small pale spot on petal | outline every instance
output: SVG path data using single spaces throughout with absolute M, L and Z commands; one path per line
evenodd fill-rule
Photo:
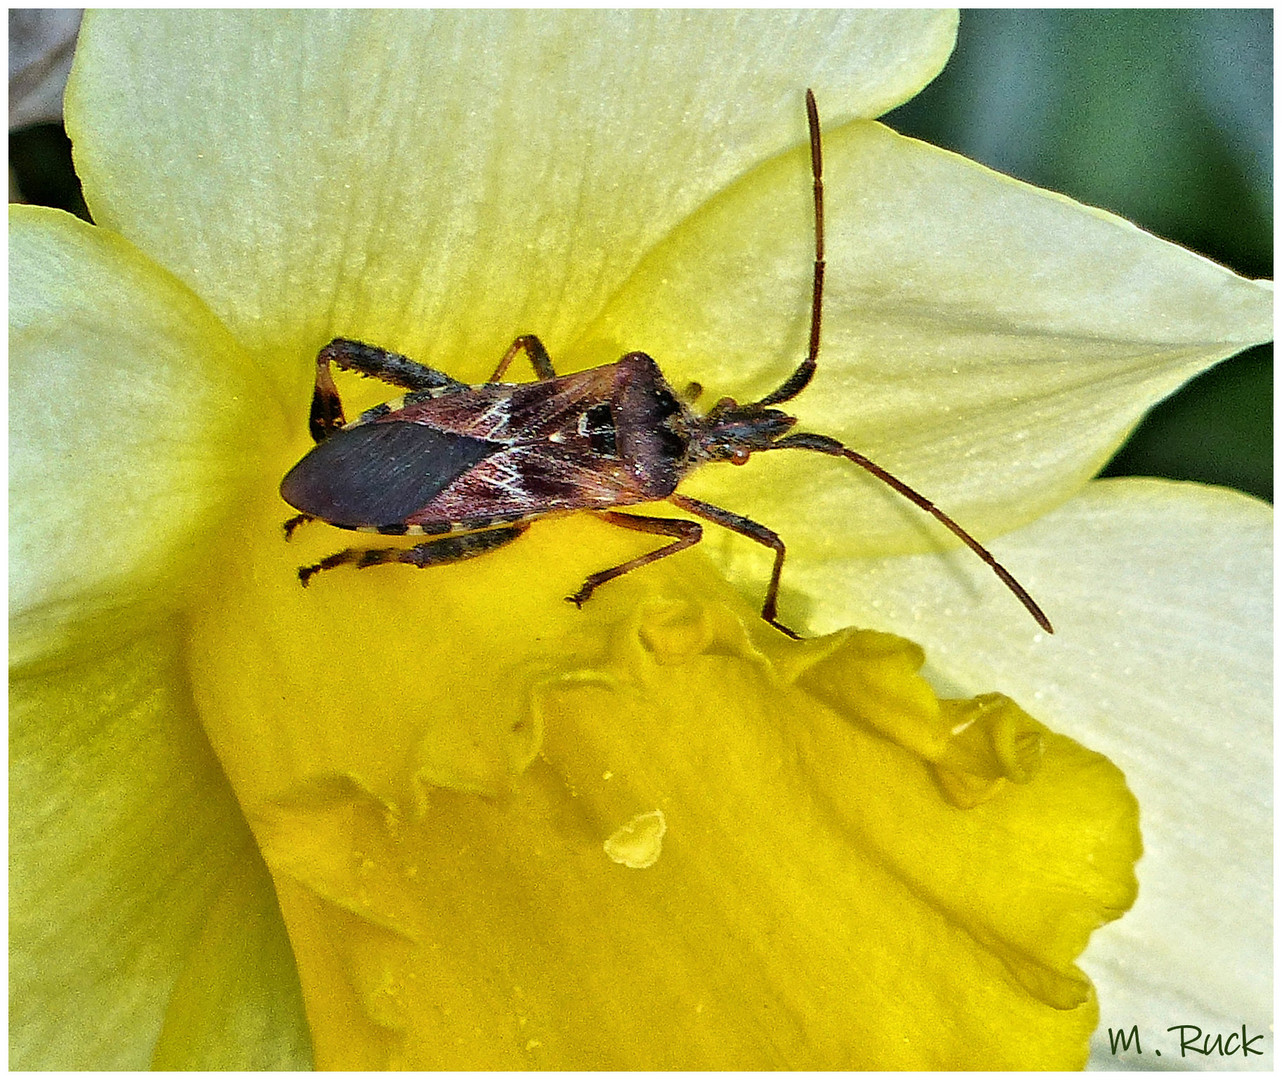
M 657 809 L 636 816 L 618 829 L 606 840 L 603 846 L 608 857 L 616 863 L 635 869 L 648 868 L 657 862 L 661 853 L 662 839 L 666 831 L 666 822 L 663 812 Z

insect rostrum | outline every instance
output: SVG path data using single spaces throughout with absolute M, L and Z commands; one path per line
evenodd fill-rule
M 787 635 L 798 636 L 775 619 L 785 545 L 775 532 L 751 519 L 676 492 L 684 475 L 707 462 L 745 463 L 754 452 L 793 448 L 844 457 L 875 475 L 938 519 L 988 563 L 1048 633 L 1052 626 L 1032 599 L 994 557 L 933 503 L 865 457 L 824 435 L 791 432 L 797 419 L 774 407 L 799 395 L 814 375 L 819 351 L 824 269 L 822 156 L 819 123 L 813 94 L 806 91 L 816 220 L 810 339 L 806 358 L 781 386 L 758 401 L 742 404 L 725 397 L 701 415 L 675 393 L 650 355 L 633 351 L 610 365 L 557 377 L 544 345 L 533 334 L 517 337 L 486 384 L 470 386 L 398 354 L 340 337 L 318 353 L 310 426 L 317 445 L 283 478 L 280 495 L 302 513 L 286 524 L 287 536 L 302 520 L 317 519 L 342 528 L 394 535 L 423 535 L 431 538 L 411 548 L 346 549 L 298 571 L 304 586 L 316 572 L 345 564 L 367 567 L 391 561 L 429 567 L 481 555 L 518 538 L 534 519 L 550 514 L 585 509 L 618 526 L 670 538 L 669 544 L 593 575 L 568 600 L 580 606 L 605 582 L 699 543 L 703 527 L 696 521 L 620 513 L 617 508 L 663 500 L 771 548 L 776 553 L 761 617 Z M 404 397 L 371 409 L 348 425 L 330 370 L 330 364 L 403 387 Z M 523 351 L 538 378 L 529 384 L 500 382 L 513 360 Z

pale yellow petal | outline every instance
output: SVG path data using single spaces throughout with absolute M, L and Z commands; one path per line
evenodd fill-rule
M 239 810 L 193 714 L 177 636 L 165 632 L 55 670 L 14 672 L 10 688 L 9 1034 L 11 1067 L 27 1069 L 144 1069 L 151 1065 L 244 1069 L 306 1066 L 309 1054 L 296 973 L 270 885 Z
M 825 91 L 835 116 L 873 115 L 909 97 L 940 68 L 952 48 L 955 12 L 730 11 L 488 11 L 95 13 L 88 19 L 67 96 L 67 121 L 87 199 L 97 221 L 118 230 L 200 293 L 247 347 L 288 365 L 280 377 L 301 397 L 305 377 L 300 355 L 337 333 L 368 338 L 479 382 L 517 332 L 537 332 L 566 361 L 617 357 L 628 342 L 583 343 L 581 356 L 563 353 L 648 248 L 706 199 L 748 168 L 803 137 L 802 94 L 808 84 Z
M 825 130 L 827 266 L 822 349 L 814 382 L 789 406 L 803 429 L 832 435 L 894 472 L 982 538 L 1029 521 L 1069 496 L 1095 473 L 1147 408 L 1202 369 L 1272 335 L 1272 292 L 1110 215 L 1002 176 L 963 158 L 900 136 L 875 123 L 857 123 Z M 778 386 L 806 353 L 813 239 L 809 155 L 800 149 L 758 170 L 689 220 L 649 256 L 591 332 L 632 342 L 657 356 L 675 386 L 697 380 L 710 403 L 727 394 L 748 401 Z M 691 478 L 685 491 L 763 522 L 782 534 L 794 559 L 921 549 L 947 534 L 899 496 L 849 463 L 798 452 L 757 456 L 746 468 L 708 467 Z
M 10 210 L 10 560 L 11 660 L 30 660 L 90 631 L 109 641 L 179 606 L 188 577 L 211 556 L 220 520 L 247 474 L 260 465 L 259 448 L 284 436 L 283 414 L 249 360 L 197 298 L 119 237 L 57 211 L 21 206 Z

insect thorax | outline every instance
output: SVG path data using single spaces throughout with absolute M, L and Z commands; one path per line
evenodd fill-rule
M 634 466 L 639 485 L 649 498 L 662 498 L 672 493 L 691 465 L 691 426 L 696 419 L 678 399 L 651 357 L 634 352 L 606 370 L 616 370 L 608 413 L 590 409 L 585 416 L 613 429 L 613 444 L 618 457 Z M 597 437 L 608 438 L 603 432 Z

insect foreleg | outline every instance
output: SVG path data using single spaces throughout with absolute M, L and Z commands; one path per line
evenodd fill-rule
M 395 548 L 345 549 L 330 556 L 311 566 L 299 568 L 298 574 L 301 582 L 305 587 L 316 573 L 346 564 L 354 564 L 358 569 L 391 562 L 399 562 L 422 568 L 460 561 L 488 553 L 518 538 L 528 527 L 527 522 L 478 532 L 435 538 L 407 549 Z
M 532 367 L 538 380 L 544 381 L 556 378 L 547 350 L 537 335 L 521 335 L 516 338 L 501 359 L 493 374 L 487 381 L 491 383 L 499 382 L 518 353 L 524 351 L 530 359 Z
M 638 531 L 674 537 L 674 542 L 612 568 L 591 575 L 577 592 L 566 599 L 580 608 L 599 586 L 622 575 L 697 544 L 702 537 L 702 528 L 698 523 L 677 519 L 646 517 L 603 510 L 598 516 L 616 525 Z
M 774 564 L 761 615 L 764 620 L 793 639 L 800 640 L 800 636 L 775 619 L 777 607 L 777 597 L 785 554 L 785 546 L 781 538 L 772 530 L 750 519 L 715 506 L 680 494 L 669 495 L 669 501 L 689 512 L 729 529 L 772 549 L 775 553 Z

